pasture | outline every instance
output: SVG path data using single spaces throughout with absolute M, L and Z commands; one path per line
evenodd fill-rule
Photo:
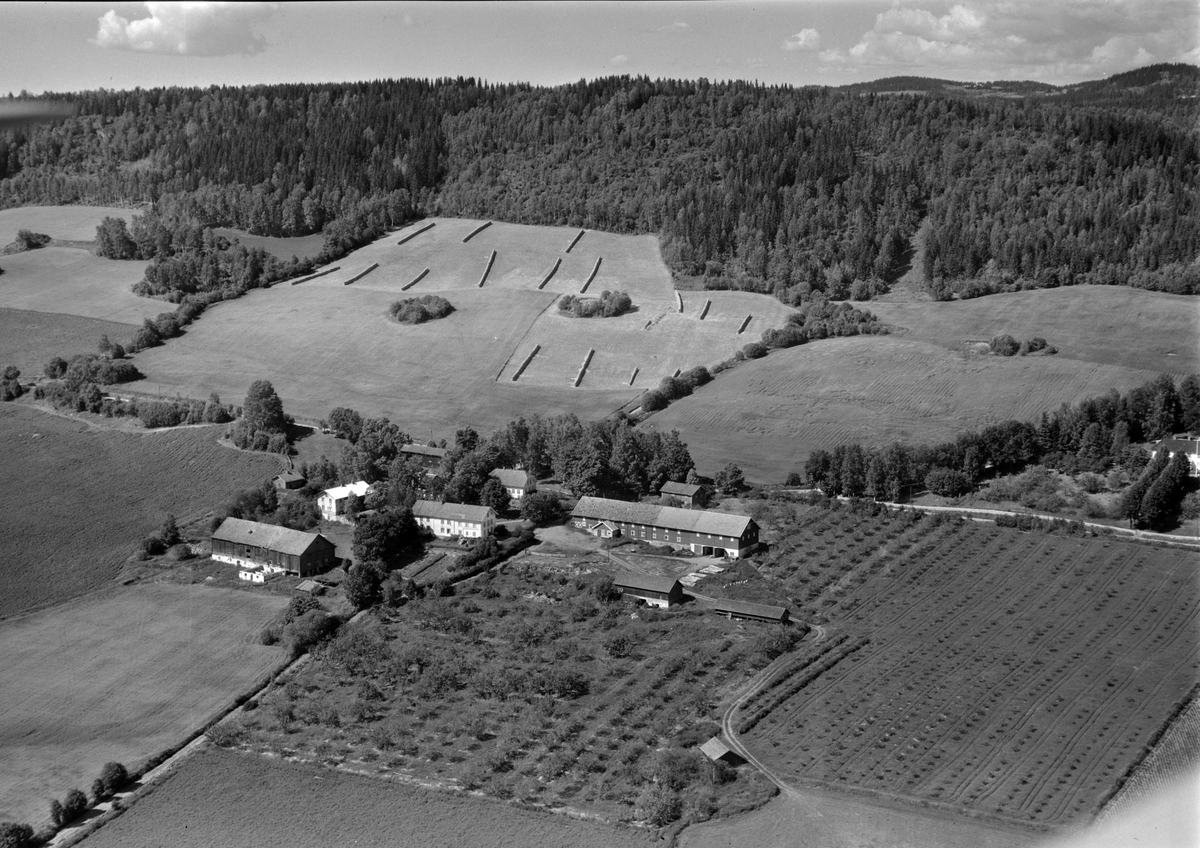
M 147 262 L 137 260 L 119 261 L 100 258 L 85 249 L 77 247 L 47 246 L 36 250 L 0 257 L 0 265 L 5 272 L 0 278 L 0 307 L 71 315 L 127 324 L 141 324 L 143 320 L 174 309 L 168 302 L 136 296 L 130 288 L 142 279 Z
M 699 302 L 687 297 L 682 315 L 654 238 L 587 233 L 568 255 L 563 252 L 578 231 L 495 223 L 465 243 L 461 242 L 480 222 L 437 218 L 433 227 L 398 245 L 409 229 L 393 233 L 339 261 L 339 271 L 298 285 L 261 290 L 213 307 L 180 338 L 138 355 L 137 365 L 148 377 L 133 388 L 152 392 L 154 385 L 201 398 L 213 390 L 235 398 L 256 378 L 271 379 L 290 413 L 319 420 L 336 406 L 350 406 L 367 415 L 387 415 L 418 437 L 448 436 L 465 424 L 485 431 L 523 415 L 574 412 L 585 418 L 604 417 L 677 370 L 718 363 L 752 339 L 737 333 L 737 326 L 751 310 L 761 324 L 780 325 L 789 310 L 771 298 L 741 293 L 714 293 L 714 305 L 700 322 Z M 561 293 L 579 291 L 601 252 L 605 258 L 593 289 L 627 289 L 638 310 L 617 319 L 576 319 L 560 316 L 553 304 Z M 397 299 L 428 294 L 444 296 L 456 307 L 451 316 L 427 325 L 399 325 L 388 318 L 388 306 Z M 596 353 L 579 388 L 571 385 L 589 349 Z M 493 250 L 498 254 L 483 287 L 477 284 Z M 518 380 L 511 379 L 537 345 L 542 347 Z M 558 259 L 561 267 L 544 289 L 537 289 Z M 377 265 L 351 287 L 343 284 Z M 427 267 L 431 271 L 410 287 Z
M 829 620 L 832 639 L 810 646 L 737 715 L 743 741 L 768 767 L 797 784 L 866 790 L 911 800 L 934 809 L 1048 827 L 1084 824 L 1092 818 L 1200 677 L 1200 650 L 1195 639 L 1200 597 L 1193 553 L 1100 539 L 1059 538 L 961 522 L 894 514 L 861 520 L 842 509 L 801 519 L 781 532 L 762 571 L 814 614 Z
M 246 232 L 229 228 L 214 228 L 214 233 L 223 236 L 231 241 L 235 239 L 248 248 L 260 248 L 281 260 L 288 261 L 294 256 L 300 259 L 312 258 L 320 253 L 324 245 L 324 234 L 318 233 L 299 237 L 283 238 L 252 235 Z
M 993 295 L 964 301 L 907 303 L 870 303 L 865 305 L 885 322 L 906 330 L 905 337 L 934 343 L 958 351 L 971 342 L 986 341 L 1005 332 L 1020 340 L 1041 336 L 1059 349 L 1058 357 L 1151 372 L 1190 373 L 1200 372 L 1200 298 L 1139 290 L 1121 286 L 1080 286 Z
M 87 422 L 34 410 L 22 403 L 0 404 L 0 441 L 5 447 L 5 484 L 0 490 L 0 511 L 5 517 L 3 535 L 0 539 L 0 618 L 50 605 L 110 584 L 137 549 L 141 538 L 160 527 L 167 513 L 174 513 L 181 524 L 202 517 L 235 491 L 259 483 L 279 471 L 279 458 L 235 451 L 216 444 L 225 428 L 212 426 L 163 431 L 125 432 L 103 429 Z
M 254 845 L 263 848 L 319 848 L 342 844 L 396 848 L 504 848 L 517 845 L 533 848 L 629 848 L 651 844 L 648 833 L 508 805 L 294 763 L 208 749 L 192 757 L 144 799 L 81 843 L 89 848 L 150 848 L 169 844 L 175 848 L 206 848 L 213 845 Z
M 45 365 L 54 355 L 69 359 L 74 354 L 95 352 L 101 335 L 106 335 L 113 341 L 125 344 L 139 328 L 134 325 L 48 312 L 0 308 L 0 367 L 12 364 L 21 370 L 23 379 L 32 379 L 41 375 Z
M 0 247 L 14 241 L 18 231 L 24 229 L 49 235 L 55 239 L 70 241 L 94 241 L 96 229 L 105 217 L 121 217 L 128 223 L 138 210 L 115 207 L 61 205 L 63 206 L 36 206 L 18 207 L 0 210 Z
M 641 426 L 663 430 L 678 429 L 702 472 L 711 473 L 733 460 L 755 481 L 780 483 L 792 471 L 802 471 L 809 452 L 851 442 L 880 446 L 890 441 L 933 442 L 951 438 L 960 432 L 1010 418 L 1032 419 L 1044 411 L 1113 389 L 1126 390 L 1153 379 L 1159 372 L 1059 356 L 998 357 L 969 354 L 905 336 L 863 336 L 825 340 L 771 353 L 768 357 L 741 363 L 692 396 L 677 401 Z
M 131 768 L 176 744 L 287 659 L 284 648 L 259 645 L 258 632 L 287 603 L 284 598 L 243 591 L 157 584 L 120 589 L 0 623 L 0 740 L 0 819 L 44 823 L 48 818 L 48 800 L 77 787 L 87 790 L 105 762 L 118 760 Z

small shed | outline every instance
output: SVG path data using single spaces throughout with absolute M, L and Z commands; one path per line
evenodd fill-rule
M 750 620 L 781 624 L 788 624 L 791 617 L 787 608 L 729 599 L 721 599 L 716 602 L 714 611 L 731 619 Z
M 714 762 L 722 761 L 730 765 L 737 765 L 744 762 L 743 758 L 730 748 L 720 736 L 715 736 L 699 746 L 700 751 L 709 759 Z
M 605 521 L 601 521 L 588 528 L 588 532 L 601 538 L 609 539 L 621 536 L 619 529 L 609 522 Z
M 305 477 L 293 471 L 287 471 L 275 476 L 272 481 L 274 488 L 281 490 L 294 490 L 302 488 L 307 482 Z
M 704 487 L 698 484 L 692 484 L 673 482 L 667 482 L 660 488 L 660 495 L 678 501 L 687 506 L 699 507 L 704 505 L 707 500 L 707 492 Z
M 300 582 L 295 588 L 296 592 L 308 594 L 314 596 L 322 594 L 326 588 L 320 583 L 315 580 L 307 579 Z
M 613 586 L 624 595 L 642 600 L 651 605 L 666 609 L 680 602 L 683 594 L 682 587 L 678 579 L 670 577 L 661 577 L 624 571 L 613 578 Z

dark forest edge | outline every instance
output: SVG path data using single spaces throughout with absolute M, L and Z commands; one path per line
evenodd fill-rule
M 154 260 L 142 292 L 176 299 L 205 292 L 245 290 L 254 278 L 301 273 L 300 265 L 271 273 L 256 253 L 205 263 L 205 228 L 232 227 L 267 236 L 326 235 L 325 262 L 363 242 L 362 218 L 384 213 L 391 228 L 422 215 L 447 215 L 660 235 L 665 260 L 678 277 L 699 277 L 705 286 L 771 293 L 793 305 L 818 292 L 836 300 L 884 292 L 910 262 L 912 239 L 925 221 L 923 269 L 932 296 L 946 298 L 1061 285 L 1114 284 L 1185 294 L 1200 293 L 1200 147 L 1191 117 L 1200 71 L 1192 65 L 1157 65 L 1092 83 L 1057 88 L 1032 85 L 1001 99 L 986 87 L 929 85 L 920 94 L 616 77 L 549 88 L 449 79 L 46 95 L 73 104 L 77 115 L 52 125 L 6 132 L 0 150 L 0 207 L 37 203 L 153 204 L 136 255 Z

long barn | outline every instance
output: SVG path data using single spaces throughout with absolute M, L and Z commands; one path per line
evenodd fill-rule
M 287 572 L 304 577 L 327 570 L 336 564 L 336 545 L 320 533 L 308 533 L 274 525 L 234 518 L 226 518 L 212 535 L 212 558 L 240 566 L 243 570 L 242 579 L 261 583 L 266 574 Z
M 700 555 L 725 555 L 731 558 L 738 558 L 753 552 L 759 544 L 759 526 L 748 516 L 720 512 L 679 508 L 593 497 L 583 497 L 572 512 L 573 525 L 596 535 L 617 536 L 675 547 L 685 547 Z

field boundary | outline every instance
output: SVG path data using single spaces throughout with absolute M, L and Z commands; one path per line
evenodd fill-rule
M 554 265 L 546 276 L 542 280 L 538 286 L 538 290 L 542 290 L 551 280 L 559 269 L 562 261 L 561 257 L 555 259 Z
M 581 383 L 586 373 L 588 367 L 595 353 L 595 349 L 589 349 L 580 368 L 574 381 L 573 386 L 577 388 Z
M 580 290 L 580 295 L 586 292 L 588 288 L 595 278 L 601 266 L 604 257 L 598 257 L 592 271 Z
M 491 271 L 497 256 L 497 251 L 493 249 L 489 257 L 482 275 L 478 283 L 478 287 L 482 288 L 485 284 L 487 278 Z
M 424 226 L 406 235 L 397 242 L 397 246 L 402 245 L 419 235 L 431 229 L 436 226 L 436 222 L 430 222 Z
M 294 286 L 335 272 L 340 270 L 340 266 L 334 266 L 334 267 L 315 273 L 303 277 L 289 282 Z
M 541 344 L 536 344 L 533 349 L 523 361 L 511 377 L 511 382 L 516 382 L 523 373 L 534 358 L 541 350 Z
M 379 263 L 374 263 L 366 269 L 348 280 L 344 281 L 343 285 L 350 285 L 360 280 L 375 269 L 379 267 Z
M 462 243 L 467 243 L 474 237 L 488 228 L 492 225 L 493 221 L 488 221 L 483 224 L 475 228 L 462 239 Z
M 418 274 L 415 278 L 401 288 L 401 291 L 405 291 L 411 288 L 421 281 L 424 277 L 430 273 L 430 268 L 426 268 Z
M 569 254 L 576 245 L 584 235 L 586 231 L 581 229 L 574 237 L 570 243 L 567 247 L 564 252 Z

